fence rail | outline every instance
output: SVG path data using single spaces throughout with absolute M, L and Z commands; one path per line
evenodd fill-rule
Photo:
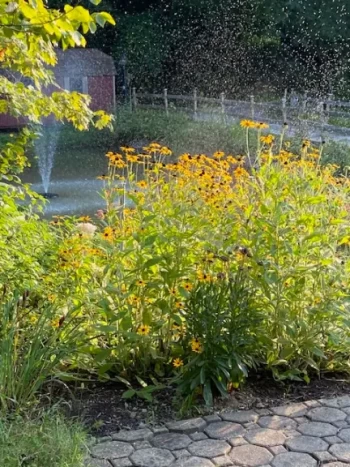
M 167 115 L 174 109 L 192 113 L 195 115 L 209 113 L 221 114 L 224 119 L 228 116 L 232 118 L 250 118 L 262 121 L 279 123 L 283 122 L 290 123 L 298 121 L 309 125 L 324 126 L 327 130 L 338 129 L 342 127 L 350 128 L 350 102 L 337 100 L 330 94 L 322 99 L 308 97 L 306 93 L 302 96 L 288 94 L 287 89 L 280 100 L 258 102 L 253 94 L 248 100 L 227 99 L 224 92 L 218 98 L 201 96 L 195 88 L 192 94 L 183 95 L 177 94 L 169 94 L 167 88 L 161 93 L 139 93 L 133 87 L 131 103 L 134 110 L 138 108 L 146 108 L 163 109 Z M 335 124 L 337 120 L 348 120 L 348 122 L 341 121 Z

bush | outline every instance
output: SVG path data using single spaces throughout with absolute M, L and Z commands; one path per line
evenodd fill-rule
M 244 120 L 241 138 L 260 142 L 254 151 L 248 143 L 246 157 L 216 152 L 211 156 L 182 154 L 175 163 L 166 163 L 172 154 L 168 148 L 152 142 L 140 155 L 127 146 L 119 153 L 108 153 L 108 175 L 103 176 L 106 210 L 97 212 L 98 220 L 94 223 L 88 218 L 57 218 L 52 221 L 48 234 L 49 258 L 39 255 L 43 277 L 32 282 L 30 304 L 51 301 L 59 318 L 68 304 L 79 304 L 77 345 L 80 351 L 65 357 L 64 367 L 122 381 L 129 387 L 126 398 L 136 394 L 134 383 L 143 387 L 143 396 L 149 399 L 152 391 L 166 377 L 175 376 L 189 404 L 200 393 L 210 405 L 215 394 L 223 395 L 244 380 L 250 368 L 268 368 L 276 378 L 308 381 L 311 376 L 321 370 L 349 370 L 349 246 L 348 179 L 337 174 L 337 166 L 322 165 L 323 152 L 305 140 L 298 154 L 293 153 L 282 139 L 276 144 L 272 135 L 261 136 L 263 125 Z M 21 268 L 21 263 L 13 251 L 14 267 Z

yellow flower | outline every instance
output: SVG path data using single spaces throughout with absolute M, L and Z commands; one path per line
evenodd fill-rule
M 245 177 L 249 176 L 249 174 L 245 169 L 241 167 L 237 167 L 234 171 L 234 176 L 237 178 Z
M 91 217 L 89 216 L 81 216 L 83 217 L 79 217 L 78 221 L 85 222 L 91 222 Z
M 110 227 L 106 227 L 103 232 L 103 238 L 109 241 L 111 241 L 113 239 L 114 235 L 114 230 Z
M 197 338 L 192 338 L 190 342 L 190 345 L 193 352 L 200 353 L 202 350 L 202 346 L 199 339 Z
M 137 331 L 137 334 L 145 336 L 149 334 L 150 332 L 150 326 L 144 324 L 140 326 L 139 327 Z
M 147 188 L 147 182 L 143 180 L 137 183 L 137 185 L 141 188 Z
M 172 155 L 172 151 L 167 147 L 162 147 L 160 150 L 160 154 L 165 156 L 169 156 Z
M 271 145 L 275 139 L 275 137 L 274 136 L 269 134 L 270 135 L 262 136 L 260 139 L 262 143 L 269 145 Z
M 220 158 L 224 157 L 225 153 L 222 151 L 218 151 L 213 154 L 214 159 L 222 159 Z
M 176 301 L 175 303 L 175 307 L 178 309 L 183 309 L 184 307 L 184 303 L 179 301 Z
M 256 128 L 260 130 L 264 129 L 268 129 L 269 127 L 269 125 L 265 123 L 259 122 L 261 123 L 256 123 Z
M 97 179 L 100 180 L 108 180 L 109 178 L 108 176 L 103 174 L 103 175 L 98 176 Z
M 184 364 L 183 360 L 179 358 L 175 358 L 177 359 L 174 359 L 172 363 L 175 368 L 179 368 L 183 366 Z
M 245 119 L 240 122 L 240 126 L 244 128 L 255 128 L 256 125 L 255 122 L 250 120 Z
M 191 291 L 193 289 L 193 285 L 189 282 L 185 282 L 183 285 L 183 288 L 188 291 Z
M 204 273 L 200 271 L 197 274 L 197 276 L 199 281 L 210 282 L 212 280 L 212 276 L 209 274 Z
M 141 279 L 137 281 L 136 284 L 136 285 L 140 287 L 144 287 L 146 286 L 146 282 Z
M 135 149 L 131 147 L 127 146 L 122 147 L 120 148 L 123 152 L 128 153 L 134 153 L 135 151 Z

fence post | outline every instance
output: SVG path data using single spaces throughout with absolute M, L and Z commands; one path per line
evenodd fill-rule
M 136 112 L 137 104 L 137 98 L 136 87 L 133 87 L 132 92 L 133 107 Z
M 286 106 L 287 100 L 286 93 L 282 99 L 282 111 L 283 123 L 287 123 L 287 110 Z
M 308 95 L 307 91 L 305 91 L 304 96 L 302 103 L 302 110 L 304 114 L 306 111 L 307 101 L 308 97 L 307 93 Z
M 331 109 L 331 102 L 333 99 L 333 93 L 328 93 L 328 97 L 326 105 L 326 110 L 328 115 L 328 117 Z
M 221 99 L 221 110 L 222 114 L 225 114 L 225 93 L 221 93 L 220 97 Z
M 255 102 L 254 95 L 252 95 L 250 96 L 251 110 L 251 116 L 254 121 L 255 115 Z
M 194 115 L 197 116 L 198 108 L 198 99 L 197 90 L 195 87 L 194 92 Z
M 169 110 L 168 95 L 168 91 L 165 87 L 164 92 L 164 100 L 166 115 L 169 116 Z

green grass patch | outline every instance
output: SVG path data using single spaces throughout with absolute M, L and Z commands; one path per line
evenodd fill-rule
M 79 467 L 84 465 L 83 462 L 87 452 L 86 445 L 86 436 L 81 426 L 75 423 L 65 421 L 62 417 L 56 414 L 49 413 L 35 420 L 22 418 L 18 418 L 11 420 L 4 420 L 0 421 L 0 465 L 4 467 L 17 467 L 21 466 L 40 467 L 48 466 L 53 467 Z

